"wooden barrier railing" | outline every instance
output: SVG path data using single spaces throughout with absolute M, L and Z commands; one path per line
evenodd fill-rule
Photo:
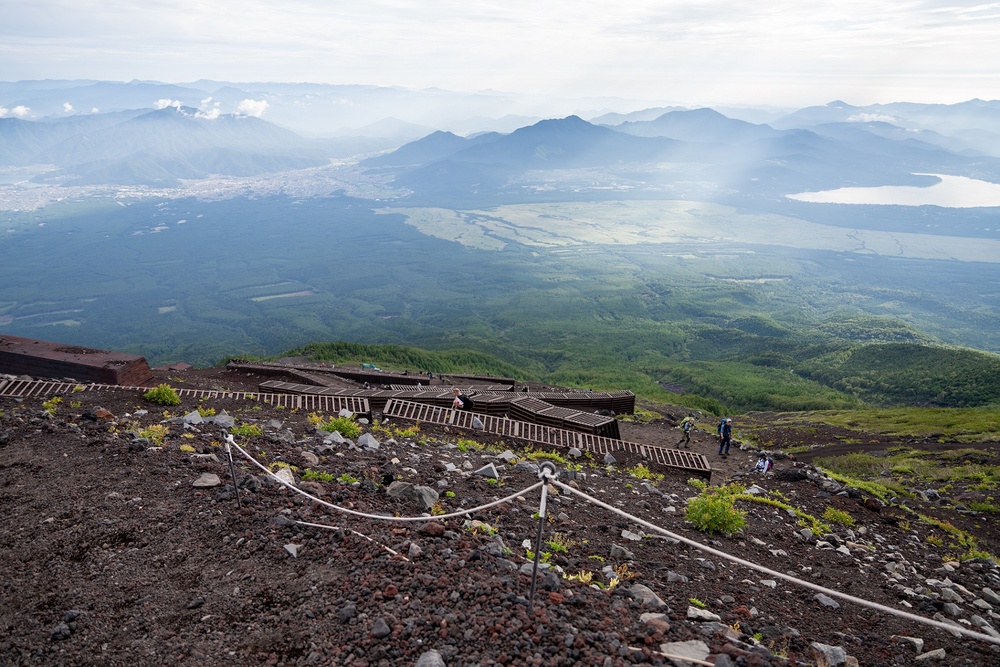
M 660 465 L 685 471 L 708 479 L 711 475 L 711 467 L 706 456 L 695 452 L 646 445 L 538 424 L 397 399 L 390 399 L 382 412 L 385 416 L 432 424 L 454 426 L 467 429 L 474 429 L 473 422 L 477 419 L 484 427 L 478 431 L 566 449 L 573 447 L 602 456 L 624 451 L 638 455 Z

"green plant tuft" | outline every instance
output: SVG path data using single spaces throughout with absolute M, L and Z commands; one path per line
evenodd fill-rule
M 686 511 L 686 517 L 697 529 L 707 533 L 722 533 L 731 535 L 742 529 L 746 523 L 746 513 L 734 507 L 735 498 L 733 494 L 717 489 L 708 488 L 689 501 Z
M 178 405 L 182 402 L 176 391 L 170 385 L 163 383 L 143 394 L 145 400 L 158 404 L 171 406 Z

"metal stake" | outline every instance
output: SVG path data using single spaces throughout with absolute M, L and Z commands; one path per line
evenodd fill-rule
M 233 436 L 227 432 L 223 431 L 224 438 L 226 443 L 226 451 L 228 456 L 229 468 L 231 475 L 234 488 L 234 492 L 239 509 L 242 509 L 242 505 L 239 492 L 235 470 L 234 462 L 232 454 L 231 445 L 236 443 Z
M 547 461 L 541 464 L 538 475 L 541 480 L 546 481 L 541 488 L 541 496 L 539 512 L 538 526 L 534 554 L 531 588 L 530 589 L 528 604 L 529 608 L 533 608 L 533 602 L 537 584 L 538 568 L 541 550 L 541 544 L 543 528 L 546 514 L 547 488 L 547 479 L 555 477 L 555 465 Z

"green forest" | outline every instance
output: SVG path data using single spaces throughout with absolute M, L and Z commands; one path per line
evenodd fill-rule
M 684 404 L 709 411 L 842 409 L 863 406 L 997 406 L 1000 392 L 1000 283 L 993 265 L 883 257 L 733 244 L 571 244 L 549 249 L 509 243 L 501 250 L 477 249 L 421 234 L 400 215 L 374 214 L 369 203 L 345 197 L 297 200 L 281 196 L 209 202 L 190 199 L 131 202 L 68 201 L 29 213 L 6 213 L 9 231 L 0 241 L 0 333 L 144 354 L 152 365 L 184 361 L 207 367 L 234 356 L 260 358 L 305 354 L 332 361 L 366 360 L 392 368 L 493 374 L 598 390 L 629 389 L 652 400 Z

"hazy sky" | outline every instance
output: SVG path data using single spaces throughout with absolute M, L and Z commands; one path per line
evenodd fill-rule
M 185 82 L 204 78 L 231 81 L 304 81 L 546 93 L 564 96 L 614 96 L 668 103 L 744 103 L 798 106 L 841 99 L 854 104 L 897 101 L 946 102 L 1000 98 L 1000 2 L 913 0 L 811 2 L 807 0 L 734 1 L 730 0 L 523 1 L 429 0 L 0 0 L 0 80 L 67 78 Z

